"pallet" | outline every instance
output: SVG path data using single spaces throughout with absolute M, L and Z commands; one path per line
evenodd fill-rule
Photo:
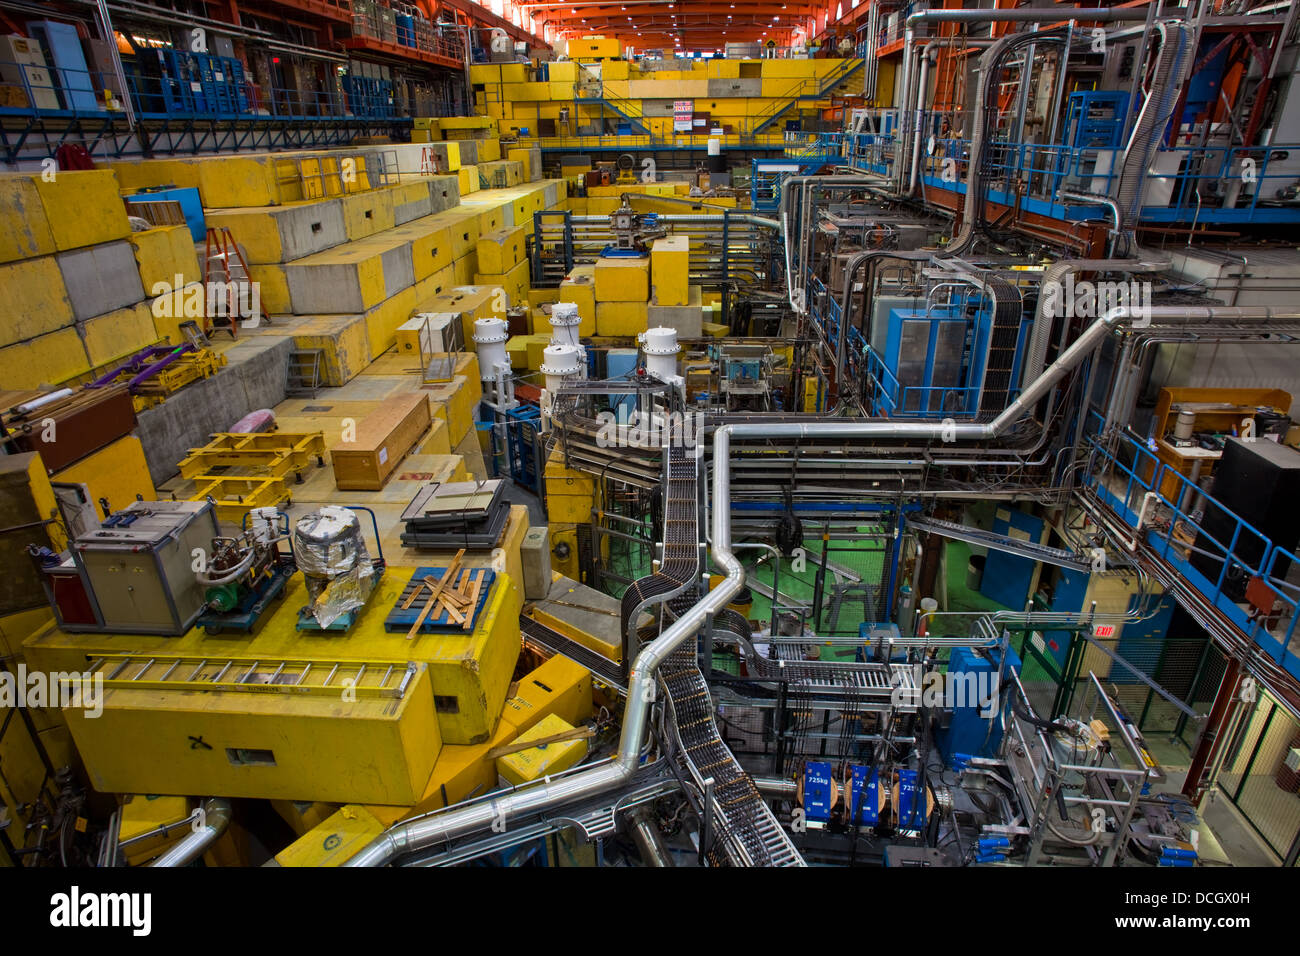
M 461 569 L 457 560 L 448 568 L 421 567 L 416 570 L 386 618 L 383 626 L 387 632 L 402 632 L 412 636 L 417 633 L 471 633 L 487 601 L 496 573 L 488 568 Z M 441 583 L 449 571 L 453 575 L 448 585 Z M 435 593 L 440 584 L 443 589 Z

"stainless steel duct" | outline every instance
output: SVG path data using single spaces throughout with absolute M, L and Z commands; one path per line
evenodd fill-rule
M 220 798 L 208 798 L 203 802 L 201 810 L 196 816 L 191 832 L 149 864 L 154 867 L 178 867 L 187 865 L 200 856 L 224 833 L 231 819 L 231 806 L 227 800 Z
M 651 812 L 644 807 L 638 807 L 630 811 L 627 818 L 629 830 L 647 867 L 658 868 L 670 868 L 675 865 L 654 821 Z

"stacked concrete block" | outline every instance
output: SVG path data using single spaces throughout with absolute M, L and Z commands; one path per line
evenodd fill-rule
M 163 295 L 169 291 L 200 280 L 201 276 L 197 253 L 189 228 L 183 225 L 173 225 L 132 232 L 129 237 L 144 291 L 151 296 Z
M 343 213 L 345 229 L 348 240 L 364 239 L 396 226 L 392 189 L 367 191 L 344 197 L 340 201 Z
M 62 384 L 157 341 L 157 332 L 146 303 L 142 276 L 170 283 L 178 273 L 185 282 L 195 274 L 195 254 L 167 230 L 152 230 L 141 242 L 142 257 L 139 261 L 115 174 L 108 169 L 0 176 L 0 286 L 5 292 L 6 321 L 0 324 L 0 382 L 13 389 Z
M 479 271 L 475 274 L 474 285 L 504 289 L 510 306 L 526 303 L 529 284 L 529 268 L 526 256 L 525 230 L 521 228 L 510 228 L 484 234 L 477 243 L 477 259 Z
M 360 313 L 372 308 L 400 289 L 414 282 L 408 247 L 351 242 L 287 264 L 285 268 L 294 311 L 298 314 Z
M 250 264 L 278 264 L 310 256 L 348 241 L 341 200 L 333 199 L 292 205 L 204 210 L 208 228 L 228 228 L 243 250 Z
M 594 274 L 595 296 L 597 303 L 604 302 L 647 301 L 649 297 L 649 258 L 609 257 L 599 259 L 595 265 Z
M 295 327 L 292 336 L 296 348 L 320 350 L 321 360 L 319 367 L 320 384 L 328 386 L 342 386 L 356 376 L 372 361 L 367 327 L 364 315 L 331 315 L 311 317 L 304 323 Z
M 461 195 L 463 196 L 476 192 L 480 189 L 480 184 L 479 173 L 477 165 L 469 165 L 460 167 L 458 174 L 458 181 Z
M 660 306 L 679 306 L 688 304 L 689 272 L 689 238 L 684 235 L 660 238 L 654 241 L 651 250 L 651 275 L 650 304 Z
M 649 304 L 647 308 L 647 320 L 649 328 L 667 327 L 675 329 L 680 339 L 692 339 L 701 337 L 704 318 L 701 286 L 693 285 L 688 288 L 687 302 L 683 305 L 661 305 Z
M 473 341 L 474 323 L 479 318 L 504 318 L 507 306 L 497 288 L 483 286 L 465 285 L 454 286 L 446 293 L 439 296 L 429 304 L 427 311 L 453 313 L 460 316 L 464 343 L 467 351 L 477 351 Z
M 457 140 L 455 144 L 459 154 L 460 163 L 463 165 L 477 165 L 480 161 L 479 144 L 476 140 L 470 139 L 464 139 L 462 140 Z
M 83 320 L 140 302 L 145 298 L 132 246 L 129 242 L 119 241 L 60 253 L 55 257 L 76 319 Z

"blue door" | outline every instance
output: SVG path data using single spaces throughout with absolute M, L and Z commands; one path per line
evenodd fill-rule
M 988 553 L 980 591 L 982 595 L 1017 611 L 1025 609 L 1037 564 L 1031 559 L 991 549 Z M 1028 542 L 1037 543 L 1041 541 L 1044 528 L 1044 519 L 1013 509 L 999 508 L 994 518 L 993 533 L 1010 537 L 1024 537 Z

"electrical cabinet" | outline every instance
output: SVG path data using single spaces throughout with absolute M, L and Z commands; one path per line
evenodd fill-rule
M 61 107 L 55 83 L 39 44 L 36 40 L 16 35 L 0 36 L 0 82 L 21 88 L 28 98 L 30 106 L 44 110 L 55 110 Z
M 44 569 L 58 623 L 63 630 L 171 635 L 185 634 L 205 607 L 205 588 L 195 577 L 195 562 L 199 555 L 208 555 L 219 529 L 211 501 L 137 501 L 106 519 L 101 525 L 78 536 L 61 562 Z

